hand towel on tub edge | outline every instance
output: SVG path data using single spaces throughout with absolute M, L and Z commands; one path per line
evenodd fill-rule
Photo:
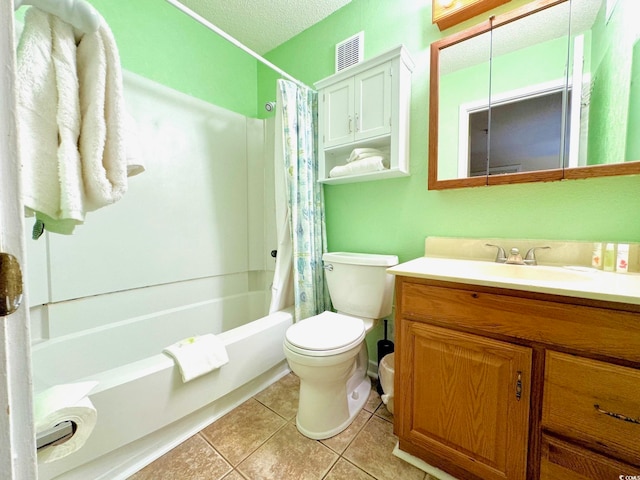
M 220 339 L 211 333 L 199 336 L 191 337 L 187 338 L 165 348 L 163 352 L 173 357 L 180 370 L 182 376 L 183 382 L 187 382 L 193 379 L 215 370 L 228 363 L 229 359 L 224 345 Z

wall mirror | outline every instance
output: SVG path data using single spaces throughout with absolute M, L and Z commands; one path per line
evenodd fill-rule
M 640 22 L 634 21 L 639 9 L 636 0 L 537 0 L 517 9 L 435 42 L 431 46 L 429 161 L 429 189 L 441 189 L 640 173 Z

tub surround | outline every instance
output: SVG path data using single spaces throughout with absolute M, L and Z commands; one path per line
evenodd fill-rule
M 640 310 L 638 274 L 588 272 L 581 258 L 590 258 L 591 247 L 574 241 L 561 246 L 550 242 L 492 239 L 427 239 L 426 256 L 388 270 L 396 275 L 396 339 L 395 430 L 400 440 L 398 454 L 413 456 L 458 478 L 493 479 L 610 478 L 640 474 L 640 447 L 636 444 L 640 415 L 636 394 L 640 389 Z M 496 243 L 506 248 L 550 245 L 552 249 L 540 251 L 539 261 L 571 266 L 579 270 L 547 265 L 531 266 L 497 264 L 481 248 L 486 243 Z M 549 260 L 555 246 L 575 256 Z M 441 258 L 454 252 L 467 258 Z M 478 427 L 469 430 L 469 421 Z

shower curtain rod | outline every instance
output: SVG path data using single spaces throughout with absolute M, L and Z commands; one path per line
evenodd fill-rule
M 184 13 L 236 46 L 256 59 L 282 76 L 301 86 L 315 90 L 284 71 L 258 54 L 224 31 L 181 3 L 177 0 L 165 0 L 169 3 Z

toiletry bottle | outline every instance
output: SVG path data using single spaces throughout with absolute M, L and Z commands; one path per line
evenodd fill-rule
M 617 254 L 616 271 L 619 272 L 624 273 L 628 272 L 629 250 L 629 244 L 618 244 L 617 250 Z
M 598 269 L 602 269 L 603 264 L 602 251 L 602 243 L 598 242 L 593 244 L 592 257 L 592 267 Z
M 614 271 L 616 262 L 615 253 L 615 248 L 613 243 L 607 243 L 605 248 L 604 257 L 604 263 L 603 263 L 605 271 Z

